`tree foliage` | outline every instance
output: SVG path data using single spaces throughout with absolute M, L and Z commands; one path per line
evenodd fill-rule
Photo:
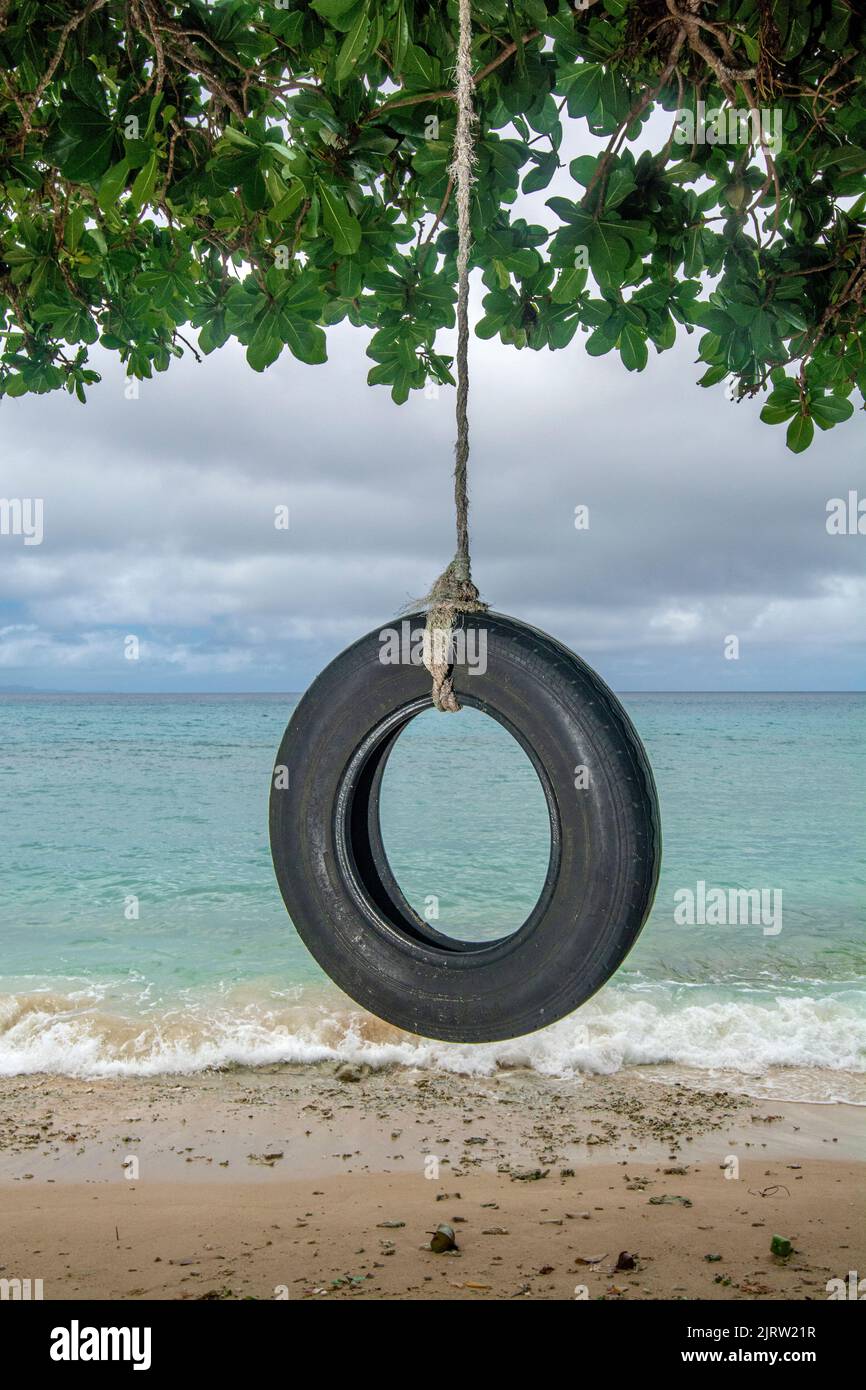
M 235 336 L 254 370 L 266 369 L 285 349 L 306 364 L 325 361 L 327 327 L 343 319 L 370 331 L 371 383 L 387 385 L 398 402 L 429 379 L 450 382 L 450 362 L 437 348 L 438 331 L 454 323 L 456 242 L 450 177 L 456 6 L 441 0 L 288 0 L 174 4 L 164 0 L 0 0 L 0 336 L 0 390 L 9 397 L 64 387 L 81 398 L 98 377 L 87 352 L 97 342 L 119 354 L 130 376 L 149 377 L 187 349 L 205 355 Z M 727 381 L 738 399 L 769 392 L 761 418 L 786 425 L 789 448 L 805 449 L 815 431 L 851 417 L 853 392 L 866 393 L 866 331 L 861 306 L 866 283 L 866 21 L 850 0 L 493 0 L 473 4 L 478 161 L 473 203 L 474 265 L 481 267 L 486 296 L 478 333 L 520 348 L 565 348 L 579 333 L 591 355 L 616 351 L 631 372 L 696 328 L 702 387 Z M 567 121 L 584 123 L 599 147 L 570 163 L 571 196 L 548 197 Z M 513 213 L 518 193 L 534 195 L 538 222 Z

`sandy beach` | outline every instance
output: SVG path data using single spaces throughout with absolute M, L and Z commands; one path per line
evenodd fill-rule
M 198 1075 L 76 1080 L 51 1076 L 13 1077 L 0 1081 L 0 1278 L 42 1279 L 44 1298 L 125 1299 L 827 1299 L 827 1281 L 866 1267 L 862 1194 L 866 1141 L 860 1107 L 772 1102 L 670 1081 L 663 1070 L 564 1080 L 514 1068 L 481 1078 L 397 1069 L 378 1071 L 332 1064 L 232 1070 Z M 458 1249 L 438 1254 L 429 1249 L 430 1235 L 441 1223 L 451 1227 Z M 787 1258 L 770 1253 L 774 1234 L 792 1242 Z

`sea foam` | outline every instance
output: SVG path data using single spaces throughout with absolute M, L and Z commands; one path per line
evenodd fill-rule
M 547 1076 L 611 1075 L 626 1068 L 671 1065 L 692 1073 L 703 1085 L 722 1075 L 739 1078 L 744 1090 L 766 1095 L 770 1070 L 776 1074 L 769 1088 L 774 1094 L 784 1090 L 784 1069 L 798 1074 L 796 1099 L 860 1099 L 858 1076 L 866 1071 L 866 993 L 851 988 L 832 996 L 762 996 L 747 988 L 733 998 L 715 998 L 712 990 L 654 987 L 610 986 L 572 1016 L 525 1038 L 480 1045 L 444 1043 L 411 1036 L 370 1016 L 335 991 L 312 989 L 291 991 L 240 989 L 205 994 L 191 990 L 170 1005 L 133 1010 L 127 998 L 120 1010 L 105 985 L 0 996 L 0 1075 L 47 1073 L 85 1077 L 101 1077 L 188 1073 L 234 1065 L 309 1064 L 350 1060 L 375 1068 L 407 1067 L 483 1076 L 502 1068 L 526 1067 Z M 817 1073 L 803 1095 L 803 1073 Z

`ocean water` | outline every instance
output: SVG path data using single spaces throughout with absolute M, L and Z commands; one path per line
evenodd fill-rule
M 637 946 L 613 980 L 577 1014 L 525 1039 L 472 1047 L 414 1039 L 370 1017 L 337 992 L 308 955 L 286 914 L 270 868 L 266 805 L 273 757 L 294 702 L 293 696 L 0 695 L 0 1073 L 51 1072 L 93 1076 L 346 1057 L 372 1062 L 478 1072 L 515 1064 L 563 1075 L 663 1064 L 690 1079 L 731 1081 L 754 1093 L 863 1101 L 866 1051 L 865 694 L 641 694 L 622 697 L 653 763 L 663 813 L 664 865 L 653 912 Z M 383 834 L 391 862 L 408 897 L 420 911 L 438 911 L 438 929 L 477 939 L 516 929 L 533 904 L 544 876 L 549 838 L 541 789 L 525 754 L 495 722 L 468 708 L 456 720 L 423 714 L 402 734 L 389 763 L 382 799 Z M 781 896 L 781 931 L 754 925 L 680 925 L 674 918 L 677 892 L 711 887 L 763 889 Z M 448 816 L 433 815 L 447 796 Z

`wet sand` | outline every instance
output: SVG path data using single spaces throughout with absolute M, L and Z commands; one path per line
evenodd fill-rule
M 42 1279 L 45 1298 L 391 1298 L 826 1299 L 828 1280 L 866 1268 L 863 1192 L 866 1138 L 861 1107 L 760 1101 L 665 1081 L 663 1070 L 566 1081 L 512 1069 L 487 1078 L 324 1065 L 233 1070 L 196 1076 L 79 1081 L 45 1075 L 0 1080 L 0 1278 Z M 430 1234 L 441 1222 L 452 1226 L 458 1250 L 436 1255 L 429 1248 Z M 770 1254 L 773 1234 L 792 1241 L 787 1259 Z

